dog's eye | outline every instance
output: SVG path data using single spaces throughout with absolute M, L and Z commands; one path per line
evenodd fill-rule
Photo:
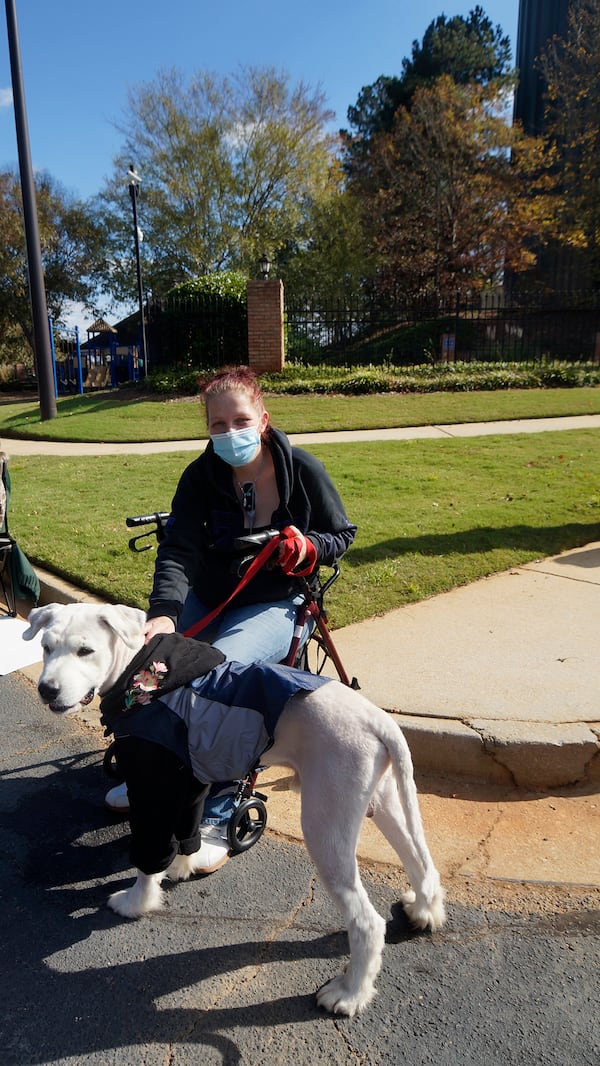
M 86 646 L 84 646 L 77 650 L 77 655 L 80 657 L 85 657 L 93 654 L 93 649 Z

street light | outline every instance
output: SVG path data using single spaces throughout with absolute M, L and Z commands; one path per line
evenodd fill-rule
M 141 355 L 145 377 L 148 373 L 146 337 L 145 332 L 144 306 L 139 244 L 142 237 L 138 224 L 137 205 L 140 189 L 141 179 L 132 162 L 127 174 L 129 181 L 128 185 L 130 197 L 132 202 L 137 281 L 141 328 L 140 345 Z
M 261 257 L 259 261 L 259 268 L 262 276 L 262 280 L 267 281 L 269 276 L 270 271 L 272 266 L 272 263 L 268 255 L 265 252 Z

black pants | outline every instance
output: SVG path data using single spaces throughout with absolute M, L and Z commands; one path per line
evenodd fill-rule
M 190 855 L 199 849 L 201 841 L 199 827 L 205 799 L 210 787 L 198 781 L 190 769 L 174 754 L 160 745 L 150 741 L 129 736 L 116 739 L 115 750 L 117 765 L 126 782 L 129 801 L 131 834 L 130 855 L 132 864 L 146 875 L 165 871 L 178 854 Z

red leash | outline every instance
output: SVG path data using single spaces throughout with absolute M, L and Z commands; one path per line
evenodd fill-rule
M 286 539 L 286 531 L 284 530 L 265 545 L 249 566 L 239 583 L 226 600 L 185 631 L 183 635 L 187 637 L 193 637 L 200 632 L 214 620 L 250 581 L 280 545 L 281 540 Z

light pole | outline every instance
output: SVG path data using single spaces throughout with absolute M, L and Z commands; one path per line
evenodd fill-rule
M 40 405 L 40 416 L 42 421 L 54 418 L 57 414 L 52 357 L 49 334 L 47 305 L 37 213 L 36 197 L 31 158 L 16 10 L 14 0 L 6 0 L 6 13 L 13 94 L 26 245 L 30 296 L 32 315 L 34 350 Z
M 128 186 L 133 210 L 134 238 L 138 294 L 141 332 L 140 337 L 140 348 L 145 377 L 148 373 L 148 361 L 145 329 L 143 293 L 139 245 L 140 241 L 140 232 L 138 224 L 137 205 L 141 181 L 141 177 L 136 172 L 132 162 L 127 175 L 129 182 Z

